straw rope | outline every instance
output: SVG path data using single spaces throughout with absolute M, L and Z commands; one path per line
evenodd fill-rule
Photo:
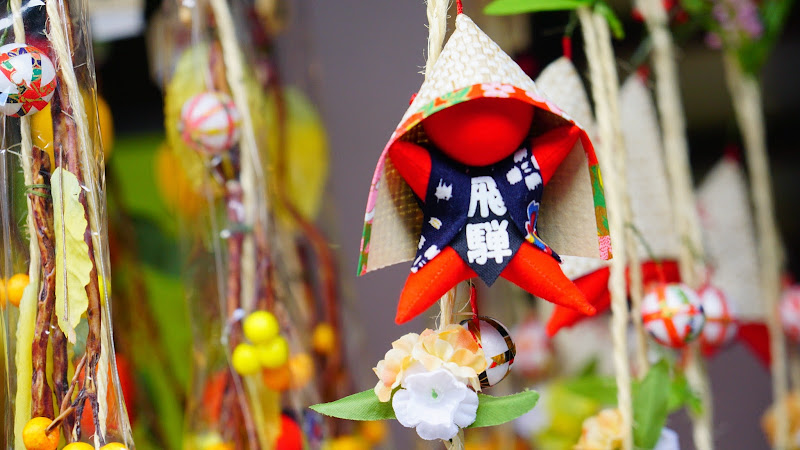
M 19 377 L 17 381 L 14 424 L 15 448 L 25 448 L 22 439 L 22 432 L 31 412 L 30 395 L 32 382 L 30 377 Z M 29 285 L 38 287 L 40 282 L 41 266 L 41 259 L 37 240 L 33 238 L 35 234 L 35 227 L 32 200 L 26 195 L 27 209 L 27 226 L 30 236 L 29 265 L 28 269 Z M 24 183 L 30 186 L 33 182 L 33 177 L 31 165 L 32 157 L 32 143 L 29 117 L 23 115 L 20 119 L 21 146 L 20 151 L 20 161 L 23 171 Z M 35 309 L 35 305 L 21 305 L 17 328 L 15 360 L 18 366 L 23 358 L 22 352 L 30 352 L 33 340 L 34 330 L 32 326 L 26 327 L 21 322 L 27 318 L 35 319 L 35 310 L 32 315 L 22 313 L 26 310 Z M 25 32 L 21 9 L 21 0 L 11 0 L 10 5 L 13 17 L 13 24 L 15 43 L 25 43 Z M 23 334 L 27 329 L 27 333 Z
M 693 288 L 698 288 L 702 281 L 699 263 L 703 261 L 703 252 L 700 227 L 692 189 L 693 185 L 689 160 L 685 121 L 680 94 L 673 42 L 667 27 L 667 14 L 659 0 L 639 0 L 638 4 L 647 24 L 652 41 L 652 62 L 656 78 L 656 95 L 660 115 L 667 173 L 672 193 L 671 198 L 677 232 L 680 237 L 679 266 L 682 280 Z M 699 350 L 695 343 L 689 350 L 686 371 L 687 381 L 700 396 L 703 404 L 700 414 L 692 414 L 694 444 L 700 450 L 713 450 L 713 402 L 707 373 Z
M 789 447 L 789 421 L 786 400 L 788 393 L 788 384 L 785 342 L 778 308 L 781 294 L 781 270 L 783 259 L 773 205 L 773 196 L 770 175 L 760 85 L 755 77 L 744 73 L 734 53 L 727 53 L 724 58 L 726 77 L 740 131 L 744 140 L 745 154 L 750 174 L 752 198 L 756 227 L 756 234 L 759 238 L 759 258 L 763 296 L 765 300 L 765 317 L 770 336 L 771 368 L 773 394 L 775 406 L 776 428 L 774 448 L 784 449 Z
M 625 271 L 627 255 L 626 244 L 624 193 L 624 181 L 618 166 L 622 159 L 614 151 L 621 150 L 624 144 L 620 130 L 618 110 L 615 114 L 618 84 L 607 22 L 603 17 L 594 13 L 586 6 L 576 10 L 581 23 L 589 66 L 592 91 L 595 102 L 599 134 L 598 159 L 604 174 L 604 188 L 606 193 L 610 235 L 614 248 L 614 257 L 611 261 L 609 286 L 612 312 L 611 331 L 614 350 L 614 362 L 618 392 L 618 406 L 622 418 L 623 448 L 629 450 L 633 449 L 632 426 L 633 422 L 630 364 L 627 352 L 626 338 L 628 317 Z
M 443 47 L 447 24 L 447 14 L 449 6 L 449 0 L 427 0 L 427 15 L 429 32 L 428 41 L 428 55 L 425 70 L 425 77 L 427 79 Z

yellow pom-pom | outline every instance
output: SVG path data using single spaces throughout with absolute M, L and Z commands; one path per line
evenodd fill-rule
M 232 364 L 235 371 L 242 375 L 251 375 L 257 373 L 260 369 L 259 358 L 258 353 L 255 347 L 249 344 L 239 344 L 234 350 L 232 356 Z
M 71 443 L 67 445 L 62 449 L 64 450 L 94 450 L 95 447 L 87 443 L 81 442 L 74 442 L 76 443 Z M 100 449 L 104 449 L 107 447 L 105 446 Z
M 328 354 L 334 350 L 336 343 L 336 336 L 333 327 L 328 323 L 321 323 L 315 327 L 312 337 L 312 346 L 314 350 L 321 354 Z
M 372 444 L 379 444 L 385 440 L 388 433 L 388 427 L 386 423 L 382 421 L 365 421 L 360 423 L 360 433 L 366 440 Z
M 100 448 L 102 449 L 99 450 L 128 450 L 128 448 L 124 445 L 120 443 L 110 443 Z
M 278 322 L 275 316 L 271 313 L 267 311 L 257 311 L 250 314 L 243 322 L 243 330 L 246 337 L 254 344 L 265 344 L 277 336 L 280 330 Z
M 287 340 L 281 336 L 277 336 L 265 344 L 261 344 L 256 347 L 259 362 L 266 368 L 273 369 L 283 366 L 287 362 L 289 355 L 289 349 Z
M 291 382 L 292 388 L 297 389 L 304 387 L 312 379 L 314 371 L 314 363 L 312 357 L 306 353 L 300 353 L 290 359 L 288 363 L 288 367 L 291 374 Z
M 27 274 L 20 273 L 13 276 L 9 279 L 6 285 L 6 294 L 9 302 L 15 306 L 19 306 L 24 290 L 29 283 L 29 278 Z
M 52 423 L 51 419 L 44 417 L 37 417 L 28 421 L 23 430 L 23 442 L 27 450 L 55 450 L 58 446 L 60 435 L 58 427 L 54 427 L 48 434 L 46 428 Z

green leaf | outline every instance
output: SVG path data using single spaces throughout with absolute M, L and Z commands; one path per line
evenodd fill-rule
M 381 402 L 372 389 L 370 389 L 332 402 L 313 405 L 309 408 L 321 414 L 342 419 L 362 421 L 366 421 L 394 419 L 395 415 L 390 402 Z
M 689 14 L 693 16 L 698 15 L 703 15 L 707 14 L 710 10 L 711 6 L 711 2 L 707 2 L 706 0 L 681 0 L 680 3 L 681 7 Z
M 585 398 L 595 401 L 602 405 L 616 405 L 617 401 L 617 390 L 616 381 L 612 378 L 592 375 L 581 377 L 571 380 L 565 381 L 565 388 L 573 393 Z
M 670 378 L 668 362 L 663 360 L 650 368 L 646 376 L 634 391 L 633 401 L 634 417 L 635 426 L 633 431 L 634 443 L 637 448 L 653 448 L 658 440 L 667 418 L 668 412 L 668 403 Z
M 72 344 L 76 342 L 75 328 L 88 307 L 88 298 L 85 288 L 89 283 L 92 264 L 84 237 L 87 227 L 84 208 L 79 199 L 81 188 L 76 175 L 59 167 L 52 174 L 51 180 L 54 211 L 56 283 L 56 305 L 55 309 L 59 326 Z
M 534 408 L 539 398 L 539 394 L 534 391 L 527 390 L 516 394 L 500 397 L 494 397 L 482 394 L 478 394 L 479 400 L 479 404 L 476 416 L 476 420 L 467 428 L 473 428 L 499 425 L 515 419 L 521 416 Z
M 485 7 L 484 13 L 488 15 L 508 15 L 530 13 L 534 12 L 549 11 L 574 10 L 582 6 L 588 5 L 592 2 L 589 0 L 496 0 Z
M 606 20 L 613 35 L 617 39 L 623 39 L 625 35 L 622 23 L 608 4 L 602 1 L 598 1 L 595 5 L 595 12 L 603 16 Z

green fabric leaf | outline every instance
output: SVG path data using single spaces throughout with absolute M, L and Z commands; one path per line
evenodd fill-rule
M 473 428 L 499 425 L 515 419 L 521 416 L 534 408 L 539 398 L 539 394 L 534 391 L 527 390 L 516 394 L 500 397 L 494 397 L 482 394 L 478 394 L 479 400 L 479 404 L 476 416 L 476 420 L 467 428 Z
M 634 443 L 637 448 L 653 448 L 657 442 L 667 419 L 668 411 L 668 403 L 670 379 L 668 363 L 663 360 L 650 368 L 646 376 L 639 385 L 635 386 L 633 398 L 634 427 L 633 432 Z
M 565 381 L 565 388 L 574 393 L 583 397 L 594 401 L 602 405 L 616 405 L 617 401 L 617 387 L 615 379 L 608 377 L 592 375 Z
M 81 188 L 76 175 L 59 167 L 52 174 L 51 180 L 54 211 L 56 283 L 56 304 L 55 311 L 58 318 L 58 325 L 67 337 L 70 343 L 76 343 L 75 328 L 88 307 L 88 298 L 85 288 L 89 283 L 92 264 L 84 237 L 88 225 L 83 206 L 79 200 Z
M 599 0 L 595 5 L 595 12 L 603 16 L 606 20 L 613 35 L 617 39 L 623 39 L 625 35 L 622 23 L 608 4 Z
M 381 402 L 372 389 L 370 389 L 332 402 L 313 405 L 309 408 L 321 414 L 337 418 L 350 420 L 365 421 L 395 419 L 395 415 L 392 407 L 391 402 Z
M 496 0 L 485 7 L 484 13 L 488 15 L 508 15 L 547 11 L 575 10 L 579 7 L 590 4 L 590 0 Z

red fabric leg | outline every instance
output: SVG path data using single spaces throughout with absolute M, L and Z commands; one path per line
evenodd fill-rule
M 587 301 L 595 307 L 598 312 L 605 312 L 610 306 L 610 295 L 608 289 L 608 282 L 611 271 L 607 268 L 602 268 L 577 279 L 574 282 L 575 286 L 583 293 Z M 546 327 L 546 330 L 549 336 L 555 336 L 560 329 L 566 327 L 570 327 L 586 317 L 585 315 L 572 309 L 557 305 L 551 315 Z
M 460 282 L 476 276 L 475 272 L 465 263 L 452 247 L 447 247 L 415 273 L 411 273 L 407 279 L 400 298 L 395 321 L 399 324 L 405 323 L 422 313 L 442 297 L 447 291 Z
M 558 263 L 552 256 L 548 255 L 527 243 L 523 243 L 517 253 L 512 259 L 500 275 L 534 295 L 556 304 L 579 311 L 587 315 L 595 315 L 596 309 L 586 299 L 579 289 L 563 274 Z

